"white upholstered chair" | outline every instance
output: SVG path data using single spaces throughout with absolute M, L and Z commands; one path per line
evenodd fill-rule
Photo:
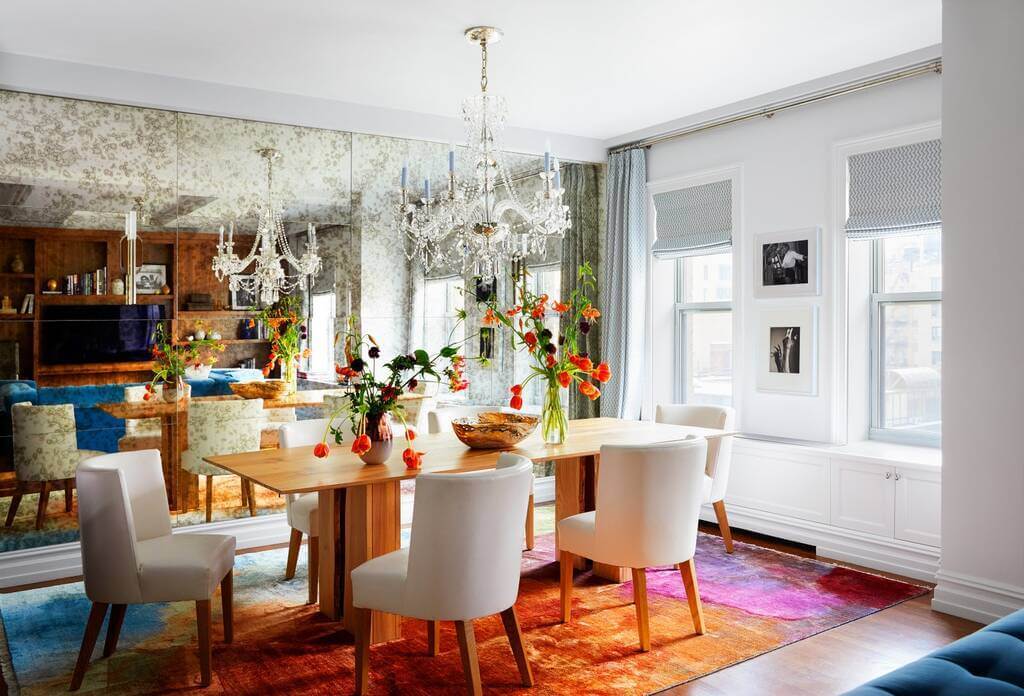
M 470 694 L 482 693 L 472 620 L 500 612 L 525 687 L 534 683 L 514 606 L 518 594 L 521 561 L 520 538 L 532 476 L 532 463 L 524 457 L 512 455 L 518 459 L 515 465 L 493 470 L 459 474 L 424 474 L 418 475 L 409 547 L 371 559 L 351 571 L 353 604 L 356 608 L 356 693 L 365 693 L 368 688 L 370 609 L 427 620 L 430 654 L 438 655 L 438 621 L 454 621 Z
M 230 472 L 205 462 L 203 457 L 239 453 L 260 450 L 261 431 L 265 423 L 265 418 L 262 398 L 224 401 L 188 401 L 188 448 L 181 453 L 182 468 L 192 473 L 206 477 L 206 522 L 212 521 L 213 477 L 231 475 Z M 255 515 L 255 499 L 252 482 L 242 479 L 241 484 L 243 506 L 247 501 L 251 517 Z
M 318 493 L 308 493 L 306 494 L 291 494 L 286 496 L 286 505 L 287 519 L 291 532 L 285 578 L 290 579 L 294 577 L 303 534 L 307 535 L 308 545 L 308 563 L 309 603 L 316 603 L 318 594 L 318 521 Z M 280 429 L 280 446 L 284 448 L 312 446 L 321 441 L 328 424 L 328 419 L 315 419 L 298 421 L 282 425 Z
M 486 412 L 502 411 L 502 409 L 491 406 L 446 406 L 427 411 L 428 432 L 434 434 L 443 432 L 447 433 L 451 432 L 451 421 L 455 418 L 474 416 Z M 534 488 L 531 482 L 525 526 L 525 545 L 527 550 L 532 550 L 535 544 L 534 503 Z M 499 457 L 498 467 L 501 468 L 503 459 Z
M 102 656 L 107 657 L 114 653 L 127 605 L 156 602 L 195 601 L 202 685 L 211 684 L 211 599 L 217 588 L 221 587 L 225 643 L 232 642 L 232 577 L 235 548 L 235 536 L 191 533 L 173 535 L 159 450 L 142 450 L 96 456 L 78 466 L 79 520 L 85 592 L 92 605 L 72 680 L 71 691 L 80 687 L 108 608 L 112 609 Z
M 641 651 L 650 651 L 650 643 L 645 568 L 676 564 L 682 576 L 696 633 L 704 634 L 704 625 L 694 562 L 707 444 L 702 438 L 645 446 L 602 446 L 595 510 L 561 519 L 558 524 L 558 544 L 560 553 L 562 622 L 569 623 L 571 616 L 572 573 L 576 555 L 605 564 L 631 568 Z
M 71 404 L 37 405 L 18 403 L 11 407 L 13 434 L 13 453 L 17 484 L 7 515 L 5 526 L 12 526 L 23 495 L 38 489 L 38 505 L 35 526 L 37 530 L 41 529 L 45 520 L 50 491 L 55 484 L 63 485 L 66 512 L 71 513 L 75 471 L 80 461 L 103 453 L 98 451 L 78 449 L 74 409 Z
M 703 504 L 712 503 L 727 552 L 732 554 L 734 547 L 726 511 L 724 500 L 728 484 L 733 437 L 715 438 L 709 441 L 705 475 Z M 659 404 L 656 408 L 655 420 L 660 423 L 718 429 L 732 431 L 735 427 L 735 410 L 729 407 L 674 404 L 669 405 Z

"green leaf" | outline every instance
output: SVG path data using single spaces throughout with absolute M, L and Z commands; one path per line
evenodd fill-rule
M 430 357 L 426 350 L 421 349 L 417 349 L 414 353 L 415 360 L 418 365 L 426 367 L 430 365 Z
M 453 346 L 447 346 L 442 348 L 440 352 L 440 356 L 446 358 L 450 358 L 455 357 L 458 353 L 458 349 Z

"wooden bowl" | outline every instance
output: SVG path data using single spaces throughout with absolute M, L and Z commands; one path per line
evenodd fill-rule
M 288 390 L 288 383 L 283 380 L 276 379 L 274 380 L 256 381 L 240 383 L 230 383 L 229 386 L 233 393 L 245 399 L 278 399 L 284 397 Z
M 475 416 L 452 419 L 452 428 L 458 438 L 470 448 L 481 449 L 510 448 L 530 435 L 537 426 L 540 419 L 534 416 L 496 412 L 484 412 Z

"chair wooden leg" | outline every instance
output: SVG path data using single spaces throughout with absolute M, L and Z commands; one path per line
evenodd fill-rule
M 103 653 L 104 658 L 111 656 L 116 650 L 120 632 L 126 612 L 126 604 L 115 604 L 111 606 L 111 613 L 108 623 Z
M 696 572 L 694 560 L 691 559 L 678 565 L 686 591 L 695 631 L 699 635 L 704 635 L 705 629 L 703 611 L 698 589 Z
M 212 683 L 211 664 L 212 655 L 211 636 L 211 600 L 196 600 L 196 611 L 198 631 L 198 645 L 201 674 L 201 686 L 208 686 Z
M 75 691 L 80 688 L 107 611 L 108 603 L 93 603 L 91 608 L 78 657 L 71 681 L 70 690 Z
M 64 482 L 64 494 L 65 512 L 68 513 L 72 512 L 73 504 L 73 479 L 66 479 Z
M 431 656 L 437 656 L 440 652 L 440 622 L 427 620 L 427 632 L 428 654 Z
M 560 554 L 560 587 L 561 609 L 561 619 L 562 623 L 569 623 L 571 619 L 572 585 L 573 578 L 574 558 L 573 554 L 563 551 Z
M 303 535 L 301 531 L 293 528 L 290 536 L 285 574 L 284 579 L 289 580 L 293 578 L 296 571 L 298 556 L 300 551 Z M 312 547 L 312 542 L 309 546 Z
M 241 507 L 248 507 L 248 492 L 245 480 L 240 478 L 240 485 Z
M 246 480 L 247 488 L 247 495 L 250 517 L 256 517 L 256 503 L 254 485 L 251 480 Z
M 371 611 L 366 609 L 355 608 L 355 693 L 359 695 L 367 693 L 369 686 L 369 657 L 371 622 Z
M 531 492 L 529 498 L 526 519 L 525 537 L 527 550 L 533 550 L 535 541 L 534 518 L 534 496 Z
M 222 617 L 224 630 L 224 641 L 227 645 L 233 642 L 233 568 L 224 577 L 221 582 Z
M 13 494 L 6 518 L 5 525 L 7 528 L 12 526 L 19 508 L 23 495 L 23 490 L 21 485 L 19 482 L 17 491 Z
M 308 537 L 308 544 L 308 604 L 316 604 L 318 600 L 319 550 L 319 542 L 318 537 Z
M 213 475 L 206 475 L 206 482 L 205 507 L 205 518 L 207 523 L 212 521 L 213 488 Z
M 632 572 L 633 588 L 637 619 L 640 648 L 644 653 L 651 649 L 649 622 L 649 615 L 646 584 L 646 572 L 644 568 L 633 568 Z
M 521 682 L 524 687 L 531 687 L 535 684 L 527 656 L 520 625 L 514 606 L 500 613 L 521 677 Z
M 713 506 L 727 553 L 733 553 L 734 549 L 731 531 L 729 525 L 724 501 L 716 501 Z
M 43 481 L 40 488 L 36 521 L 35 527 L 36 531 L 41 529 L 45 520 L 46 514 L 46 509 L 48 504 L 49 492 L 49 481 Z
M 482 695 L 482 689 L 474 630 L 472 621 L 456 621 L 455 625 L 459 643 L 464 673 L 467 681 L 467 692 L 472 696 L 478 696 Z

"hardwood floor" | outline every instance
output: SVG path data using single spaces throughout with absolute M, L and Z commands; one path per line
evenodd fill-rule
M 977 630 L 980 624 L 932 611 L 929 594 L 844 625 L 660 693 L 676 696 L 714 696 L 748 694 L 789 696 L 839 694 L 922 656 L 930 651 Z M 807 548 L 733 529 L 733 538 L 808 557 L 819 558 Z M 702 531 L 717 534 L 717 526 L 701 524 Z M 858 568 L 895 578 L 900 576 Z

